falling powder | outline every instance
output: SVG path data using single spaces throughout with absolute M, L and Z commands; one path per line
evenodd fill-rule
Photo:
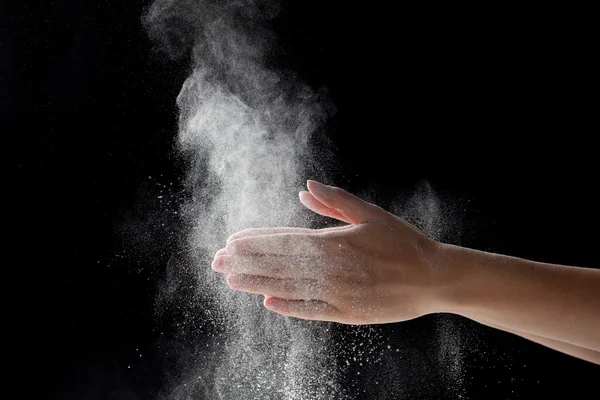
M 173 334 L 162 346 L 169 349 L 171 383 L 162 396 L 166 399 L 264 399 L 309 400 L 388 396 L 407 399 L 416 392 L 405 370 L 418 365 L 422 355 L 393 345 L 389 331 L 395 327 L 350 327 L 288 318 L 267 311 L 262 304 L 263 297 L 229 290 L 221 275 L 210 269 L 211 258 L 232 233 L 249 227 L 312 226 L 309 213 L 301 208 L 296 195 L 306 178 L 315 178 L 314 171 L 327 167 L 313 147 L 315 135 L 322 133 L 331 108 L 327 100 L 289 73 L 270 65 L 271 56 L 277 47 L 276 39 L 268 27 L 269 21 L 277 15 L 280 6 L 274 1 L 156 0 L 146 12 L 144 22 L 151 36 L 175 58 L 192 52 L 192 70 L 177 99 L 179 110 L 178 149 L 189 165 L 186 179 L 189 196 L 182 206 L 182 214 L 189 223 L 189 235 L 184 250 L 171 257 L 157 305 L 175 326 Z M 433 220 L 425 221 L 426 231 L 435 236 L 440 223 L 434 196 L 429 193 L 425 200 L 431 207 L 420 211 L 408 202 L 409 208 L 421 216 L 433 216 Z M 460 344 L 440 338 L 442 350 L 436 364 L 448 357 L 457 358 Z M 452 375 L 460 376 L 460 364 L 453 363 Z M 438 334 L 443 335 L 452 328 L 446 323 Z M 375 371 L 387 371 L 375 377 Z

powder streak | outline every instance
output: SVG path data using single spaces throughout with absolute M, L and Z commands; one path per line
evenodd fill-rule
M 261 296 L 232 291 L 210 267 L 212 257 L 230 234 L 249 227 L 290 226 L 309 226 L 308 213 L 298 203 L 297 192 L 307 178 L 315 178 L 305 170 L 319 164 L 314 155 L 322 152 L 311 147 L 313 137 L 322 130 L 327 117 L 328 102 L 289 73 L 275 68 L 270 61 L 277 47 L 273 34 L 266 28 L 279 9 L 275 1 L 157 0 L 147 12 L 144 21 L 150 33 L 174 58 L 193 52 L 192 70 L 177 99 L 179 110 L 179 132 L 177 146 L 188 162 L 187 183 L 190 198 L 182 210 L 189 224 L 188 252 L 169 264 L 168 277 L 159 305 L 182 311 L 176 340 L 169 345 L 176 363 L 171 386 L 162 398 L 170 400 L 197 399 L 343 399 L 360 390 L 366 395 L 373 393 L 399 398 L 414 398 L 423 391 L 407 373 L 409 364 L 398 355 L 413 357 L 411 366 L 423 366 L 408 346 L 385 351 L 380 326 L 347 330 L 346 341 L 333 341 L 330 324 L 286 318 L 263 309 Z M 398 214 L 406 216 L 435 238 L 448 232 L 435 194 L 427 186 L 424 192 L 417 193 Z M 385 362 L 378 380 L 394 374 L 385 385 L 365 389 L 363 380 L 342 389 L 341 381 L 350 370 L 359 376 L 364 363 L 367 370 L 382 362 L 385 353 Z M 439 362 L 444 364 L 460 350 L 460 342 L 441 338 Z M 449 379 L 459 380 L 461 365 L 457 365 L 449 375 Z M 440 327 L 441 334 L 446 335 L 454 328 L 448 323 Z M 195 288 L 183 296 L 182 288 Z M 345 360 L 347 367 L 340 366 L 340 358 Z
M 210 316 L 217 328 L 208 348 L 197 350 L 203 356 L 186 363 L 183 382 L 175 382 L 167 398 L 174 400 L 188 398 L 249 399 L 321 399 L 340 398 L 333 355 L 327 348 L 328 334 L 322 323 L 294 320 L 264 310 L 261 296 L 231 291 L 220 276 L 210 269 L 210 258 L 224 243 L 229 234 L 249 227 L 288 226 L 306 225 L 297 196 L 305 166 L 311 164 L 310 137 L 323 126 L 326 116 L 318 95 L 287 73 L 264 66 L 274 44 L 273 36 L 265 27 L 269 16 L 277 13 L 276 2 L 228 1 L 158 1 L 148 10 L 145 21 L 152 35 L 164 42 L 174 55 L 181 53 L 185 40 L 193 40 L 193 69 L 176 100 L 180 110 L 179 149 L 190 163 L 186 181 L 192 197 L 183 210 L 191 225 L 188 245 L 198 291 L 195 295 L 182 301 L 203 301 L 212 311 L 203 310 L 205 317 Z M 177 277 L 178 271 L 169 271 Z

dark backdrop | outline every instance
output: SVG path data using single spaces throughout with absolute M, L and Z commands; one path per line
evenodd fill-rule
M 120 1 L 59 0 L 39 2 L 3 1 L 0 10 L 0 90 L 3 144 L 4 262 L 8 339 L 5 343 L 8 369 L 17 376 L 22 398 L 85 399 L 151 399 L 163 385 L 164 356 L 154 343 L 169 329 L 154 318 L 153 303 L 161 273 L 180 236 L 181 226 L 174 213 L 182 192 L 181 178 L 184 166 L 172 151 L 176 128 L 175 98 L 187 73 L 186 60 L 172 61 L 155 49 L 144 33 L 139 19 L 147 2 L 138 0 Z M 396 7 L 383 3 L 295 1 L 285 3 L 275 27 L 286 50 L 282 60 L 315 88 L 326 87 L 338 110 L 329 130 L 343 172 L 336 183 L 353 190 L 375 187 L 382 204 L 390 201 L 397 188 L 409 188 L 425 178 L 443 195 L 470 200 L 464 211 L 470 246 L 543 261 L 596 267 L 597 209 L 597 119 L 594 47 L 586 9 L 512 8 Z M 466 364 L 466 385 L 468 398 L 536 398 L 559 391 L 571 392 L 572 398 L 591 398 L 597 386 L 598 367 L 487 328 L 479 328 L 481 341 Z

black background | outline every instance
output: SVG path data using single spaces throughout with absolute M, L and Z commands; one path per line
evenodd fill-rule
M 4 289 L 10 339 L 5 341 L 8 367 L 17 376 L 22 398 L 84 399 L 152 399 L 164 384 L 165 357 L 155 345 L 166 328 L 155 320 L 153 303 L 164 266 L 177 245 L 180 223 L 175 215 L 184 167 L 172 150 L 177 127 L 175 99 L 188 71 L 186 59 L 175 61 L 158 52 L 143 31 L 140 18 L 147 1 L 54 1 L 38 2 L 3 1 L 1 7 L 0 98 L 2 102 L 4 237 Z M 425 178 L 443 195 L 470 200 L 465 216 L 470 246 L 542 261 L 596 267 L 597 209 L 597 119 L 594 47 L 587 9 L 511 8 L 397 7 L 376 3 L 287 1 L 273 26 L 281 39 L 282 61 L 315 88 L 326 87 L 338 110 L 329 130 L 343 173 L 333 182 L 352 190 L 375 188 L 383 204 L 400 188 L 408 188 Z M 563 391 L 573 398 L 594 398 L 599 368 L 500 332 L 481 328 L 480 356 L 473 356 L 466 369 L 467 398 L 536 398 Z

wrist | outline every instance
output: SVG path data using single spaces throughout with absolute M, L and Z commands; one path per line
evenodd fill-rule
M 433 259 L 432 268 L 432 279 L 434 283 L 435 291 L 433 298 L 431 309 L 431 313 L 444 313 L 463 314 L 465 310 L 472 306 L 472 301 L 474 297 L 473 286 L 477 275 L 481 272 L 476 264 L 473 260 L 478 252 L 474 250 L 444 243 L 436 242 Z

